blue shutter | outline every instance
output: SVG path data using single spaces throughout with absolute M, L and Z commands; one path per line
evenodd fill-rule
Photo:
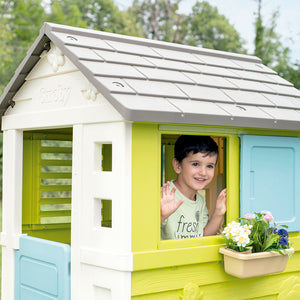
M 70 246 L 68 245 L 55 242 L 32 237 L 23 235 L 20 239 L 20 249 L 16 251 L 15 266 L 15 300 L 70 300 Z
M 289 225 L 289 231 L 300 231 L 300 138 L 294 137 L 263 136 L 249 135 L 241 135 L 241 161 L 240 212 L 242 217 L 246 213 L 259 212 L 262 210 L 268 210 L 272 212 L 276 223 Z

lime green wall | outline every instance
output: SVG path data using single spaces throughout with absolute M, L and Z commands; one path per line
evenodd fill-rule
M 239 139 L 237 135 L 242 133 L 249 134 L 300 136 L 300 132 L 290 131 L 256 130 L 244 128 L 227 128 L 196 126 L 181 126 L 135 123 L 133 125 L 132 156 L 132 236 L 133 267 L 132 280 L 132 299 L 138 300 L 157 299 L 183 299 L 187 300 L 200 299 L 288 299 L 284 293 L 285 289 L 281 285 L 285 279 L 287 286 L 299 281 L 300 288 L 300 249 L 300 233 L 292 233 L 291 241 L 296 251 L 293 258 L 289 261 L 285 272 L 258 278 L 240 279 L 227 275 L 224 271 L 222 263 L 222 257 L 218 251 L 219 247 L 224 245 L 223 240 L 220 236 L 203 237 L 195 239 L 160 241 L 160 140 L 161 134 L 181 134 L 186 133 L 203 134 L 226 137 L 226 165 L 226 176 L 228 193 L 227 216 L 227 221 L 235 220 L 239 215 Z M 188 290 L 198 289 L 199 296 L 183 296 L 184 287 Z M 295 293 L 300 293 L 297 287 Z
M 157 200 L 160 192 L 160 180 L 159 176 L 160 172 L 160 143 L 158 131 L 158 125 L 146 124 L 133 124 L 132 135 L 133 142 L 132 149 L 132 223 L 132 251 L 135 252 L 155 250 L 157 249 L 157 242 L 159 238 L 159 225 L 160 204 Z

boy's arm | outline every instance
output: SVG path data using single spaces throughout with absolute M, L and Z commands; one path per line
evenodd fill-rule
M 175 212 L 184 201 L 183 199 L 182 199 L 176 203 L 175 200 L 175 194 L 176 188 L 174 187 L 170 192 L 170 183 L 169 180 L 166 184 L 164 183 L 161 189 L 161 224 L 172 214 Z
M 226 190 L 227 189 L 222 190 L 217 199 L 216 203 L 216 207 L 212 216 L 210 220 L 207 224 L 204 229 L 203 235 L 205 236 L 214 235 L 218 232 L 223 223 L 224 219 L 224 215 L 226 211 L 226 203 L 227 199 Z

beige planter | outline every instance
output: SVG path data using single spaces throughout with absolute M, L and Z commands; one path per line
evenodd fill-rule
M 239 252 L 229 249 L 225 247 L 221 247 L 219 250 L 220 253 L 224 254 L 224 264 L 225 272 L 231 275 L 241 278 L 245 278 L 264 275 L 269 274 L 276 273 L 284 271 L 288 260 L 288 255 L 283 255 L 279 253 L 274 251 L 254 253 L 245 253 Z M 291 254 L 295 252 L 293 248 L 290 248 L 284 251 Z

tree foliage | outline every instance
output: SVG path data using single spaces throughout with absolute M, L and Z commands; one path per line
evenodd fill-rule
M 197 46 L 201 46 L 207 48 L 226 51 L 233 52 L 244 52 L 243 47 L 242 49 L 243 42 L 238 33 L 225 17 L 224 15 L 220 15 L 217 8 L 212 6 L 206 1 L 197 2 L 193 7 L 190 16 L 190 29 L 189 44 Z
M 87 27 L 87 23 L 83 20 L 83 16 L 78 5 L 71 3 L 68 5 L 61 1 L 52 1 L 50 6 L 46 8 L 49 12 L 47 17 L 47 21 L 55 23 L 68 25 L 70 26 L 83 27 Z
M 12 48 L 8 47 L 7 46 L 7 42 L 8 43 L 13 39 L 14 35 L 9 29 L 9 26 L 2 17 L 2 21 L 0 24 L 0 95 L 5 86 L 5 83 L 9 80 L 11 73 L 11 66 L 13 63 L 13 52 Z
M 278 74 L 294 84 L 296 88 L 300 88 L 300 74 L 299 76 L 300 67 L 299 63 L 295 63 L 291 62 L 290 55 L 291 50 L 287 47 L 285 47 L 282 41 L 282 37 L 276 32 L 277 22 L 279 15 L 279 11 L 277 10 L 272 14 L 271 19 L 269 24 L 265 24 L 261 12 L 262 4 L 262 0 L 257 0 L 258 5 L 255 23 L 255 41 L 254 39 L 255 49 L 254 54 L 262 59 L 263 64 L 268 66 L 275 70 Z
M 181 0 L 143 0 L 145 1 L 134 0 L 132 6 L 129 10 L 130 19 L 131 18 L 134 20 L 138 27 L 141 28 L 142 34 L 146 37 L 150 39 L 167 41 L 169 42 L 182 43 L 184 40 L 184 36 L 187 32 L 187 16 L 178 13 L 179 3 L 180 5 Z
M 127 16 L 127 12 L 120 11 L 113 1 L 109 0 L 56 0 L 52 2 L 50 9 L 51 13 L 48 19 L 52 22 L 73 26 L 82 27 L 86 27 L 97 30 L 130 35 L 135 35 L 139 36 L 140 34 L 135 25 Z
M 0 94 L 7 83 L 12 76 L 17 66 L 21 61 L 23 59 L 26 52 L 31 45 L 34 39 L 38 34 L 45 15 L 40 0 L 29 0 L 25 1 L 21 0 L 16 0 L 12 1 L 1 1 L 0 4 L 0 47 L 0 72 L 1 76 L 0 81 Z
M 172 42 L 186 44 L 227 51 L 238 52 L 244 52 L 242 46 L 243 42 L 238 33 L 225 17 L 218 12 L 217 8 L 212 6 L 206 1 L 197 1 L 189 15 L 180 14 L 178 11 L 181 0 L 134 0 L 132 6 L 129 10 L 131 17 L 136 20 L 136 24 L 142 28 L 142 32 L 147 38 Z

